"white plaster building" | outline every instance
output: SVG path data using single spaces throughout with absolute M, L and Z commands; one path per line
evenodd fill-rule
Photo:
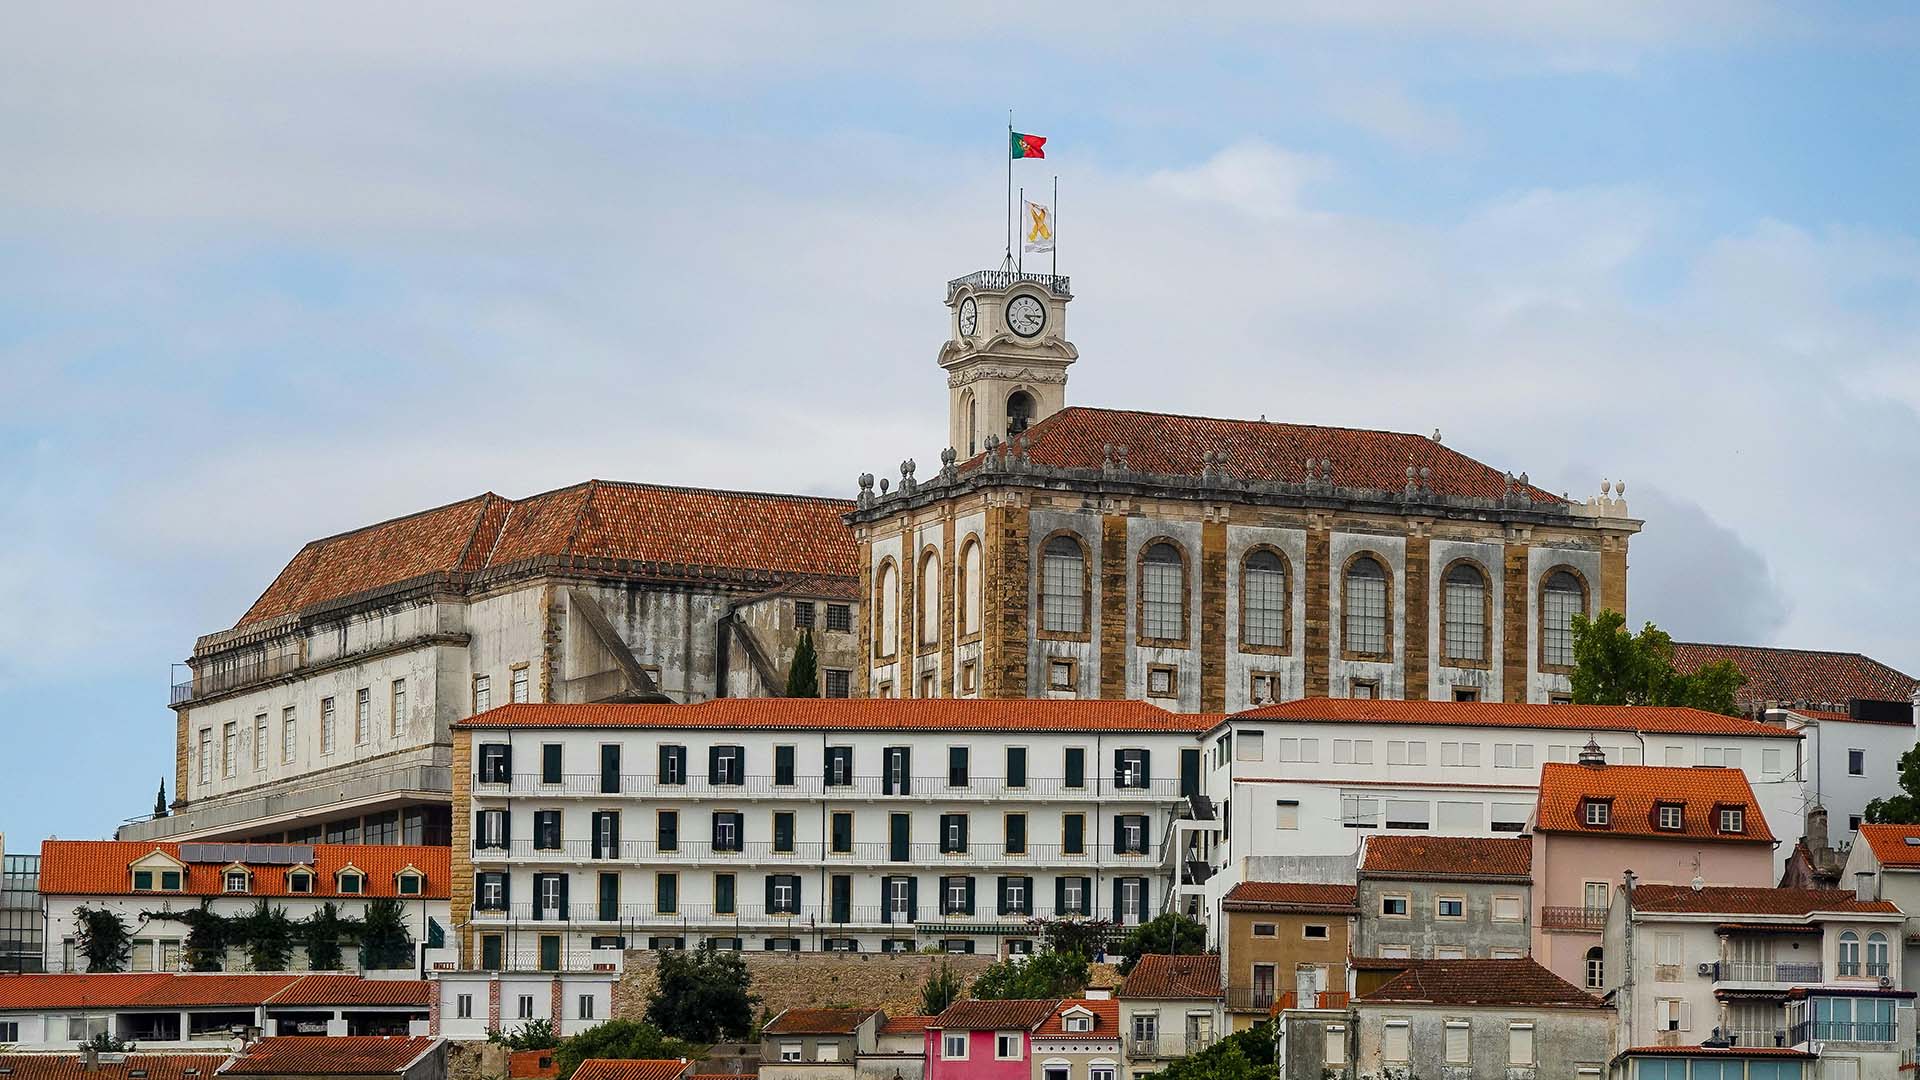
M 459 1040 L 485 1040 L 491 1031 L 511 1032 L 534 1020 L 549 1020 L 560 1037 L 578 1033 L 612 1018 L 613 987 L 619 980 L 623 957 L 618 950 L 606 950 L 590 958 L 583 970 L 548 973 L 461 970 L 452 967 L 429 972 L 432 1008 L 427 1033 Z
M 1832 846 L 1844 850 L 1852 845 L 1870 801 L 1902 794 L 1899 782 L 1899 758 L 1916 744 L 1915 706 L 1905 703 L 1892 707 L 1863 707 L 1850 712 L 1798 707 L 1769 710 L 1766 718 L 1803 734 L 1805 767 L 1802 797 L 1805 806 L 1824 806 L 1828 812 L 1828 831 Z
M 128 973 L 124 974 L 44 974 L 11 976 L 0 980 L 0 1043 L 23 1050 L 71 1050 L 76 1044 L 103 1034 L 138 1043 L 142 1050 L 181 1049 L 238 1049 L 250 1027 L 258 1034 L 355 1035 L 409 1035 L 423 1032 L 429 1017 L 429 986 L 424 980 L 372 978 L 341 974 L 228 974 Z

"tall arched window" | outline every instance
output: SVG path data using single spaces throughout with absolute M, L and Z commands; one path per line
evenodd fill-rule
M 1866 974 L 1870 976 L 1885 976 L 1890 974 L 1889 953 L 1889 939 L 1883 932 L 1875 931 L 1868 935 L 1866 943 Z
M 1056 535 L 1047 541 L 1042 553 L 1042 629 L 1048 632 L 1077 634 L 1086 633 L 1086 559 L 1084 550 L 1077 540 L 1067 535 Z
M 930 549 L 922 556 L 918 585 L 919 627 L 920 643 L 925 644 L 936 644 L 940 639 L 940 568 L 938 555 Z
M 1444 582 L 1444 642 L 1446 660 L 1456 662 L 1484 663 L 1487 659 L 1487 582 L 1485 574 L 1472 562 L 1462 561 L 1454 564 L 1447 570 Z
M 1384 567 L 1372 555 L 1362 555 L 1348 564 L 1345 577 L 1343 650 L 1347 653 L 1370 657 L 1386 655 L 1388 650 L 1388 580 Z
M 963 393 L 961 401 L 967 457 L 971 457 L 978 453 L 977 422 L 977 402 L 972 392 L 968 391 Z
M 1016 390 L 1007 398 L 1008 434 L 1010 438 L 1025 432 L 1033 420 L 1036 409 L 1035 402 L 1031 394 L 1024 390 Z
M 1838 974 L 1842 976 L 1854 976 L 1860 974 L 1861 949 L 1859 936 L 1853 930 L 1847 930 L 1840 935 L 1838 945 Z
M 977 634 L 981 628 L 981 602 L 983 586 L 981 546 L 977 539 L 970 537 L 964 542 L 957 570 L 956 601 L 959 607 L 956 620 L 962 636 Z
M 875 590 L 877 610 L 874 617 L 875 635 L 875 654 L 879 657 L 890 657 L 896 654 L 898 636 L 898 614 L 899 592 L 898 572 L 893 561 L 889 559 L 882 562 Z
M 1185 580 L 1183 555 L 1174 544 L 1162 541 L 1149 545 L 1142 555 L 1140 572 L 1141 632 L 1144 637 L 1157 639 L 1184 639 L 1186 635 L 1185 622 Z
M 1287 623 L 1289 596 L 1285 563 L 1277 553 L 1269 549 L 1260 549 L 1248 554 L 1243 563 L 1241 603 L 1244 644 L 1261 647 L 1282 648 L 1287 644 Z
M 1573 644 L 1572 615 L 1585 612 L 1586 588 L 1578 577 L 1566 570 L 1556 570 L 1548 575 L 1543 584 L 1541 599 L 1541 621 L 1542 665 L 1555 668 L 1571 668 L 1575 664 Z
M 1584 963 L 1585 973 L 1585 988 L 1595 990 L 1604 989 L 1604 961 L 1602 947 L 1595 946 L 1586 951 Z

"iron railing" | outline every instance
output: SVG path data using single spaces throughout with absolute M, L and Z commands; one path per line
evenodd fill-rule
M 973 287 L 1001 291 L 1022 283 L 1036 285 L 1059 297 L 1071 299 L 1070 280 L 1067 276 L 1000 270 L 980 270 L 949 281 L 949 295 L 962 287 Z
M 1082 784 L 1069 785 L 1064 778 L 1030 778 L 1016 785 L 1003 778 L 974 776 L 964 785 L 949 785 L 945 776 L 910 775 L 903 784 L 891 784 L 880 775 L 855 775 L 843 783 L 827 783 L 824 776 L 795 776 L 786 784 L 773 775 L 744 775 L 733 781 L 715 781 L 708 777 L 689 777 L 679 782 L 662 781 L 657 775 L 639 774 L 563 773 L 549 780 L 540 773 L 514 773 L 507 777 L 475 773 L 473 793 L 480 797 L 533 796 L 547 798 L 622 796 L 680 801 L 687 800 L 790 799 L 812 801 L 823 799 L 920 799 L 930 801 L 951 801 L 967 799 L 1026 801 L 1178 801 L 1181 797 L 1177 778 L 1126 782 L 1109 776 L 1088 776 Z
M 1540 925 L 1543 930 L 1557 930 L 1604 931 L 1608 909 L 1588 907 L 1546 906 L 1541 909 Z
M 1191 1033 L 1184 1035 L 1159 1035 L 1148 1037 L 1128 1036 L 1125 1041 L 1127 1056 L 1131 1058 L 1148 1059 L 1162 1059 L 1186 1057 L 1209 1048 L 1218 1040 L 1212 1033 Z
M 191 681 L 173 685 L 170 694 L 170 706 L 276 678 L 298 671 L 305 665 L 304 657 L 295 652 L 252 658 L 242 662 L 216 665 L 195 673 Z
M 851 905 L 837 909 L 831 903 L 803 902 L 794 911 L 742 903 L 726 909 L 711 905 L 679 904 L 664 909 L 657 904 L 601 904 L 597 902 L 570 903 L 564 906 L 514 902 L 504 909 L 474 909 L 475 923 L 512 923 L 535 927 L 548 923 L 557 929 L 576 925 L 596 929 L 613 925 L 643 930 L 673 927 L 775 926 L 806 927 L 913 925 L 935 923 L 958 932 L 1004 932 L 1005 925 L 1060 918 L 1088 918 L 1079 911 L 1060 911 L 1051 906 L 1030 905 L 1024 910 L 1001 913 L 991 897 L 976 903 L 974 914 L 942 910 L 940 903 L 923 901 L 910 911 L 891 905 Z M 1137 913 L 1114 920 L 1119 925 L 1137 925 L 1142 917 Z
M 1816 962 L 1730 961 L 1716 962 L 1714 975 L 1717 981 L 1788 983 L 1798 985 L 1819 983 L 1822 979 L 1822 965 Z
M 664 847 L 657 841 L 623 841 L 607 847 L 588 840 L 562 840 L 541 845 L 530 839 L 513 839 L 505 847 L 476 845 L 471 855 L 476 863 L 514 862 L 534 864 L 664 862 L 689 865 L 708 863 L 733 865 L 801 863 L 848 866 L 898 866 L 904 871 L 937 873 L 946 868 L 1001 867 L 1063 873 L 1082 867 L 1093 868 L 1158 866 L 1164 846 L 1152 843 L 1141 852 L 1119 852 L 1109 847 L 1068 852 L 1059 844 L 1027 844 L 1022 852 L 1008 852 L 1003 843 L 972 844 L 961 850 L 943 850 L 940 844 L 916 843 L 897 848 L 886 842 L 861 842 L 837 850 L 830 842 L 798 841 L 783 847 L 767 841 L 744 842 L 728 847 L 711 842 L 686 840 Z
M 1793 1046 L 1811 1041 L 1826 1042 L 1856 1042 L 1889 1043 L 1895 1041 L 1897 1024 L 1887 1021 L 1829 1021 L 1814 1020 L 1797 1022 L 1792 1028 L 1791 1039 Z

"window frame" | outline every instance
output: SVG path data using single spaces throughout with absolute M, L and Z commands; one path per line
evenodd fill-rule
M 1341 616 L 1339 621 L 1340 653 L 1343 660 L 1379 662 L 1392 662 L 1397 643 L 1394 631 L 1395 610 L 1394 597 L 1395 577 L 1389 562 L 1384 554 L 1368 547 L 1352 552 L 1342 563 L 1340 575 Z M 1382 591 L 1380 648 L 1377 652 L 1354 647 L 1353 619 L 1372 616 L 1355 616 L 1352 595 L 1356 570 L 1365 562 L 1371 562 L 1379 571 Z
M 1034 629 L 1035 637 L 1044 640 L 1062 640 L 1086 642 L 1091 640 L 1092 568 L 1091 547 L 1086 538 L 1074 529 L 1058 529 L 1046 535 L 1035 548 L 1036 615 Z M 1048 549 L 1059 540 L 1069 541 L 1078 551 L 1080 578 L 1078 589 L 1080 602 L 1079 630 L 1048 629 L 1049 613 L 1048 602 L 1052 595 L 1048 588 Z M 1065 558 L 1065 553 L 1050 557 Z
M 1185 647 L 1190 643 L 1192 634 L 1191 557 L 1185 546 L 1172 536 L 1151 537 L 1141 544 L 1135 557 L 1135 623 L 1136 645 L 1162 647 Z M 1156 567 L 1177 566 L 1177 593 L 1179 632 L 1174 637 L 1149 633 L 1149 605 L 1165 602 L 1148 600 L 1147 568 L 1150 564 Z M 1163 547 L 1170 549 L 1177 557 L 1177 561 L 1150 559 L 1148 555 Z
M 941 580 L 942 566 L 940 551 L 929 543 L 923 547 L 916 561 L 916 574 L 914 603 L 915 629 L 914 639 L 920 653 L 938 648 L 945 635 L 940 607 L 943 587 Z M 929 579 L 934 584 L 930 593 L 928 587 Z
M 1569 612 L 1568 627 L 1565 632 L 1565 656 L 1571 662 L 1573 649 L 1571 623 L 1571 615 L 1577 613 L 1591 617 L 1591 585 L 1586 576 L 1574 567 L 1563 563 L 1547 567 L 1536 580 L 1537 597 L 1535 615 L 1535 630 L 1538 639 L 1536 662 L 1541 673 L 1572 674 L 1576 665 L 1572 663 L 1558 663 L 1550 661 L 1549 643 L 1550 635 L 1556 636 L 1561 632 L 1548 626 L 1548 597 L 1550 592 L 1561 592 L 1548 587 L 1555 577 L 1563 573 L 1569 576 L 1579 587 L 1579 600 L 1574 609 Z
M 1241 554 L 1239 561 L 1238 638 L 1239 652 L 1272 655 L 1286 655 L 1291 653 L 1293 592 L 1295 580 L 1291 562 L 1284 551 L 1270 544 L 1261 543 L 1251 546 Z M 1249 614 L 1252 610 L 1250 584 L 1254 573 L 1279 575 L 1279 608 L 1280 616 L 1277 642 L 1254 642 L 1249 631 L 1251 624 Z M 1257 555 L 1270 555 L 1279 562 L 1278 570 L 1252 568 L 1249 564 Z
M 1439 605 L 1440 614 L 1441 664 L 1451 667 L 1490 671 L 1495 644 L 1492 575 L 1489 570 L 1478 558 L 1463 556 L 1450 561 L 1443 569 L 1439 581 L 1440 588 Z M 1478 659 L 1454 654 L 1451 630 L 1454 625 L 1454 605 L 1451 590 L 1453 573 L 1462 569 L 1471 571 L 1479 577 L 1480 602 L 1479 607 L 1480 655 Z

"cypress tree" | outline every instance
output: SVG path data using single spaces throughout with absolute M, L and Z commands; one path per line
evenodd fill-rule
M 816 698 L 820 696 L 818 677 L 818 658 L 810 630 L 803 630 L 794 651 L 788 674 L 787 682 L 784 696 L 791 698 L 801 697 Z

